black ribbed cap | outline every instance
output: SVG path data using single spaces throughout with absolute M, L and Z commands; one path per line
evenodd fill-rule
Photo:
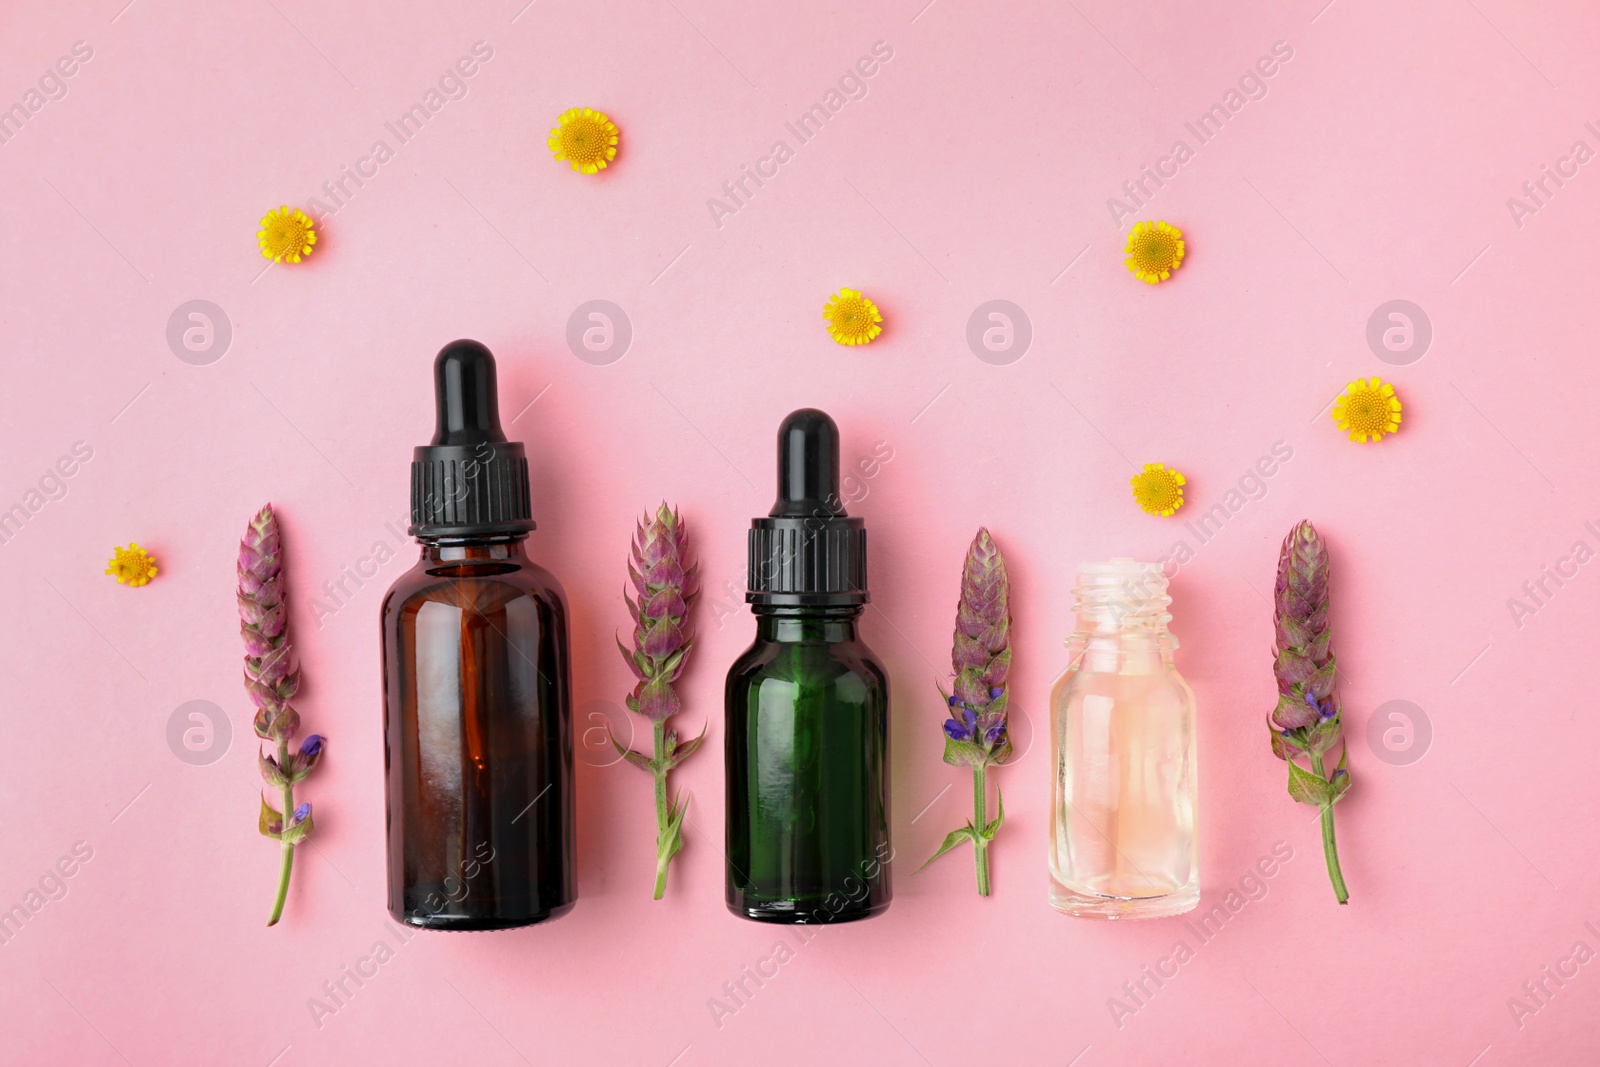
M 866 533 L 863 520 L 848 516 L 839 494 L 839 431 L 832 418 L 818 409 L 799 409 L 785 418 L 778 432 L 778 497 L 768 517 L 753 519 L 749 537 L 747 602 L 778 606 L 839 606 L 864 604 L 868 599 L 866 572 Z
M 415 448 L 411 472 L 411 535 L 422 537 L 467 537 L 522 533 L 535 529 L 531 516 L 528 470 L 522 443 L 507 441 L 499 420 L 495 361 L 489 350 L 479 342 L 464 339 L 452 342 L 439 351 L 434 364 L 437 412 L 436 432 L 430 445 Z

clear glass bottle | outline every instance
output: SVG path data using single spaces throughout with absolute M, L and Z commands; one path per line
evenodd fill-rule
M 1177 640 L 1169 631 L 1167 581 L 1159 564 L 1117 559 L 1080 565 L 1075 596 L 1076 629 L 1067 642 L 1072 661 L 1052 689 L 1051 716 L 1054 787 L 1050 851 L 1051 903 L 1057 910 L 1077 916 L 1110 919 L 1158 918 L 1190 911 L 1200 900 L 1196 843 L 1196 710 L 1192 691 L 1172 664 Z

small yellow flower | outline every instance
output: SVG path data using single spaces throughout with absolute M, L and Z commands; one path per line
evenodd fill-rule
M 136 587 L 146 585 L 158 572 L 154 559 L 150 554 L 135 543 L 131 542 L 126 549 L 117 546 L 104 574 L 115 576 L 118 583 Z
M 309 256 L 317 240 L 313 220 L 300 210 L 282 206 L 274 211 L 269 211 L 261 220 L 262 229 L 257 233 L 259 247 L 264 257 L 275 262 L 299 263 L 303 256 Z
M 1183 491 L 1186 480 L 1182 473 L 1159 463 L 1145 465 L 1143 469 L 1130 480 L 1134 500 L 1145 512 L 1152 515 L 1171 516 L 1184 504 Z
M 1128 237 L 1125 247 L 1127 267 L 1135 276 L 1151 285 L 1170 278 L 1172 272 L 1180 266 L 1185 254 L 1185 244 L 1181 230 L 1163 221 L 1156 222 L 1142 221 L 1135 224 Z
M 859 345 L 869 343 L 881 334 L 882 317 L 873 301 L 857 290 L 843 288 L 830 298 L 823 311 L 830 335 L 839 345 Z
M 1401 401 L 1395 394 L 1394 388 L 1377 377 L 1352 381 L 1335 401 L 1332 410 L 1332 416 L 1337 428 L 1349 434 L 1350 440 L 1359 443 L 1380 441 L 1386 434 L 1397 432 L 1401 418 Z
M 585 174 L 594 174 L 616 158 L 619 139 L 619 129 L 605 114 L 584 107 L 569 109 L 558 117 L 558 126 L 551 129 L 547 144 L 557 161 L 568 161 L 573 170 Z

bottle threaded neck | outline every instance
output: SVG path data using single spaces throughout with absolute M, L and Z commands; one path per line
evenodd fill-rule
M 1108 632 L 1143 631 L 1153 633 L 1165 633 L 1171 616 L 1167 609 L 1171 602 L 1167 579 L 1160 564 L 1135 561 L 1129 558 L 1118 558 L 1105 562 L 1079 564 L 1074 595 L 1074 612 L 1079 632 Z

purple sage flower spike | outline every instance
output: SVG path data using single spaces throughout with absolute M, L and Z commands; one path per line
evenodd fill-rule
M 281 809 L 274 809 L 263 796 L 257 829 L 265 836 L 281 842 L 282 856 L 278 888 L 268 925 L 275 925 L 281 919 L 291 875 L 295 845 L 309 836 L 313 828 L 309 804 L 295 805 L 293 786 L 307 775 L 323 753 L 324 739 L 321 735 L 308 735 L 297 753 L 290 754 L 289 741 L 299 728 L 299 715 L 289 702 L 299 690 L 299 669 L 292 666 L 292 649 L 287 636 L 287 616 L 283 587 L 281 543 L 275 514 L 268 503 L 250 520 L 240 545 L 237 567 L 237 604 L 244 650 L 244 688 L 257 709 L 252 722 L 258 738 L 276 743 L 276 756 L 260 754 L 258 762 L 263 779 L 281 792 Z M 287 823 L 280 812 L 291 813 Z
M 997 786 L 997 818 L 986 820 L 986 770 L 1005 762 L 1013 751 L 1007 728 L 1007 683 L 1011 659 L 1010 638 L 1009 583 L 1003 557 L 988 530 L 981 527 L 969 548 L 964 564 L 952 647 L 953 684 L 944 701 L 951 716 L 944 721 L 945 763 L 973 768 L 975 820 L 948 835 L 928 863 L 966 840 L 973 843 L 979 895 L 988 896 L 990 889 L 987 849 L 1004 820 L 1003 802 Z
M 687 619 L 698 594 L 697 566 L 688 560 L 688 533 L 677 511 L 662 503 L 653 516 L 646 514 L 636 527 L 628 570 L 633 596 L 623 595 L 634 624 L 632 651 L 618 642 L 618 647 L 637 682 L 626 706 L 651 722 L 654 739 L 653 756 L 633 751 L 612 738 L 613 745 L 628 762 L 653 774 L 658 828 L 658 852 L 654 899 L 663 898 L 670 861 L 683 848 L 682 825 L 689 800 L 668 799 L 667 774 L 701 745 L 705 732 L 690 740 L 679 741 L 677 732 L 667 721 L 683 708 L 674 684 L 684 669 L 694 641 Z
M 1329 615 L 1329 555 L 1323 539 L 1309 521 L 1301 521 L 1283 541 L 1274 589 L 1274 671 L 1278 692 L 1278 703 L 1269 718 L 1272 752 L 1287 763 L 1289 793 L 1294 800 L 1320 807 L 1325 859 L 1338 904 L 1347 904 L 1349 896 L 1339 862 L 1335 837 L 1333 805 L 1346 794 L 1352 782 L 1345 765 L 1348 752 L 1342 737 L 1341 710 L 1336 691 L 1337 661 L 1331 646 Z M 1336 744 L 1340 749 L 1339 761 L 1330 773 L 1324 766 L 1324 757 Z M 1309 757 L 1309 772 L 1295 761 L 1298 756 Z

